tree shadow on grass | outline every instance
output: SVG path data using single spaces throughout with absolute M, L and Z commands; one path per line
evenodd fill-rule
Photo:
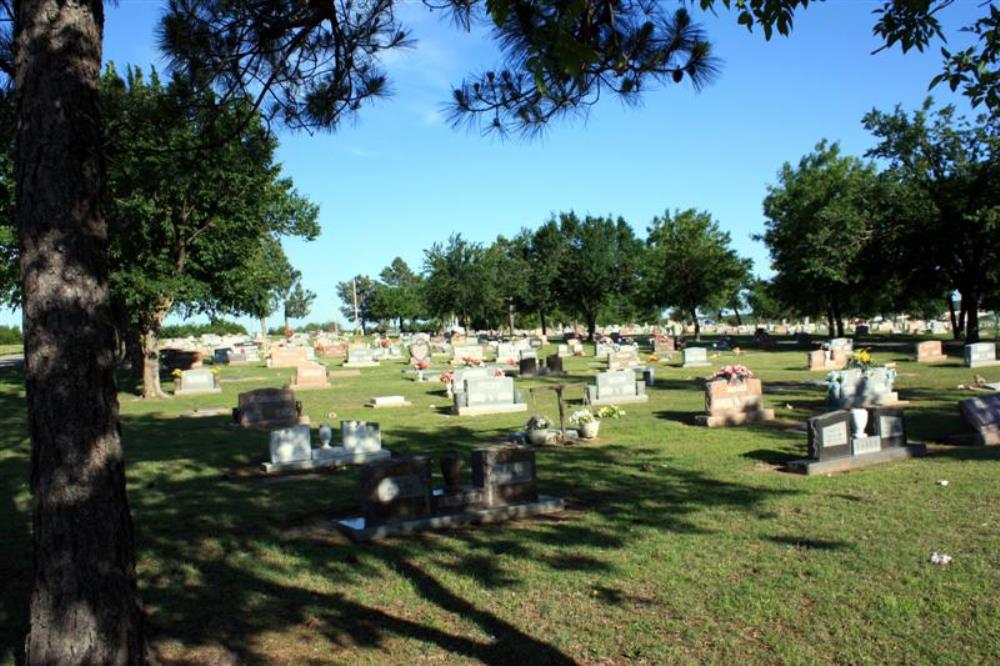
M 710 531 L 696 520 L 702 510 L 721 507 L 755 515 L 770 498 L 797 492 L 719 480 L 704 472 L 656 466 L 644 472 L 642 462 L 662 459 L 661 448 L 623 446 L 543 448 L 537 450 L 540 491 L 566 498 L 569 510 L 561 515 L 356 546 L 330 528 L 333 516 L 357 514 L 357 469 L 301 479 L 295 483 L 270 484 L 225 475 L 233 467 L 259 462 L 266 456 L 266 433 L 231 430 L 219 419 L 179 419 L 147 414 L 122 417 L 129 471 L 129 493 L 136 531 L 140 588 L 150 613 L 153 643 L 184 662 L 215 662 L 225 657 L 244 663 L 263 663 L 284 657 L 304 661 L 306 652 L 275 653 L 274 642 L 288 646 L 307 645 L 318 633 L 337 648 L 323 660 L 348 661 L 360 650 L 394 649 L 400 641 L 415 641 L 485 663 L 574 663 L 564 650 L 531 631 L 532 623 L 510 621 L 489 608 L 482 593 L 497 588 L 521 590 L 527 579 L 517 572 L 541 568 L 545 576 L 598 575 L 607 582 L 620 575 L 613 556 L 647 530 L 696 535 Z M 5 538 L 0 550 L 4 579 L 14 583 L 3 596 L 0 655 L 22 659 L 30 578 L 28 515 L 10 500 L 3 522 Z M 489 444 L 503 428 L 483 429 L 471 422 L 426 429 L 399 427 L 385 433 L 386 444 L 397 452 L 435 455 L 458 449 L 467 459 L 470 449 Z M 0 419 L 10 422 L 8 432 L 24 432 L 23 399 L 0 393 Z M 0 462 L 0 479 L 27 478 L 27 447 Z M 0 434 L 3 447 L 24 447 L 25 435 Z M 613 585 L 601 597 L 614 604 Z M 463 622 L 476 628 L 463 635 Z

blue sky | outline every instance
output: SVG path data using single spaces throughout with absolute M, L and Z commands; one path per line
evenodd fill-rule
M 811 6 L 797 16 L 792 36 L 767 42 L 759 32 L 750 34 L 726 11 L 716 17 L 694 10 L 723 62 L 720 77 L 698 94 L 685 83 L 647 90 L 642 106 L 628 109 L 609 97 L 584 119 L 554 124 L 539 141 L 503 141 L 447 126 L 440 112 L 451 88 L 464 74 L 497 64 L 497 54 L 487 31 L 462 32 L 418 3 L 406 3 L 401 15 L 419 42 L 417 47 L 386 59 L 395 95 L 364 109 L 358 118 L 331 134 L 280 133 L 279 159 L 301 192 L 320 205 L 321 236 L 314 242 L 287 241 L 286 252 L 317 296 L 309 321 L 340 319 L 334 284 L 359 273 L 375 275 L 397 255 L 419 270 L 424 249 L 456 232 L 481 243 L 540 224 L 554 212 L 573 209 L 580 213 L 623 215 L 642 236 L 651 218 L 667 209 L 695 207 L 710 212 L 729 233 L 740 253 L 753 259 L 757 273 L 768 275 L 767 250 L 750 237 L 764 229 L 761 202 L 783 161 L 796 161 L 821 139 L 839 140 L 846 152 L 860 155 L 873 143 L 860 124 L 861 115 L 873 108 L 916 107 L 928 93 L 927 85 L 940 68 L 939 44 L 926 53 L 890 51 L 869 55 L 880 44 L 871 34 L 877 2 L 838 0 Z M 123 0 L 107 10 L 105 58 L 119 64 L 162 65 L 153 34 L 163 3 Z M 974 0 L 961 0 L 941 16 L 952 47 L 967 42 L 958 30 L 981 12 Z M 940 86 L 933 93 L 937 100 L 968 108 L 961 97 Z M 0 319 L 17 323 L 20 314 L 5 313 Z

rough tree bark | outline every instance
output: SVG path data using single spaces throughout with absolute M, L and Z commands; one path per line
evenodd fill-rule
M 160 328 L 169 308 L 169 303 L 154 312 L 149 318 L 148 325 L 144 326 L 141 333 L 143 364 L 142 389 L 142 399 L 161 399 L 169 396 L 162 390 L 160 379 L 160 366 L 158 345 Z
M 695 330 L 695 341 L 701 342 L 700 334 L 701 332 L 699 319 L 698 319 L 696 310 L 692 309 L 691 308 L 690 313 L 694 324 Z
M 955 308 L 954 299 L 953 295 L 948 295 L 947 302 L 954 340 L 959 340 L 962 336 L 962 330 L 959 324 Z
M 136 586 L 132 524 L 127 500 L 115 381 L 115 333 L 108 292 L 107 231 L 100 203 L 104 178 L 99 97 L 103 15 L 102 0 L 22 0 L 18 5 L 16 31 L 16 196 L 24 298 L 25 364 L 29 432 L 32 440 L 31 474 L 33 561 L 34 567 L 26 661 L 31 664 L 139 664 L 147 661 L 144 640 L 145 621 Z

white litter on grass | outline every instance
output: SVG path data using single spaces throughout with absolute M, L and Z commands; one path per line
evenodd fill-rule
M 930 562 L 934 564 L 941 565 L 947 565 L 951 563 L 953 558 L 947 554 L 939 553 L 935 551 L 930 554 Z
M 937 485 L 942 486 L 948 486 L 950 481 L 942 479 L 937 481 Z

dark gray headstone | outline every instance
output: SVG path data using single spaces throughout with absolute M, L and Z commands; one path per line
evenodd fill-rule
M 1000 394 L 994 394 L 960 401 L 959 406 L 962 420 L 981 437 L 981 444 L 990 445 L 1000 444 Z
M 808 432 L 809 457 L 816 460 L 827 460 L 851 455 L 851 429 L 849 411 L 839 410 L 817 416 L 809 419 Z
M 537 358 L 521 358 L 519 362 L 519 374 L 523 377 L 533 377 L 538 375 L 538 362 Z
M 881 448 L 907 446 L 907 436 L 904 417 L 904 409 L 897 407 L 872 407 L 868 409 L 869 417 L 867 428 L 871 435 L 878 436 L 881 440 Z
M 432 492 L 430 459 L 425 456 L 407 456 L 367 465 L 363 468 L 361 482 L 361 500 L 363 515 L 368 526 L 418 519 L 431 515 L 432 509 L 431 496 Z
M 560 354 L 554 354 L 546 357 L 546 365 L 550 374 L 562 374 L 564 371 L 563 362 L 563 358 L 558 355 Z
M 535 455 L 532 449 L 520 446 L 506 445 L 472 450 L 472 468 L 474 485 L 482 489 L 485 506 L 495 506 L 536 501 L 538 497 L 536 486 Z

